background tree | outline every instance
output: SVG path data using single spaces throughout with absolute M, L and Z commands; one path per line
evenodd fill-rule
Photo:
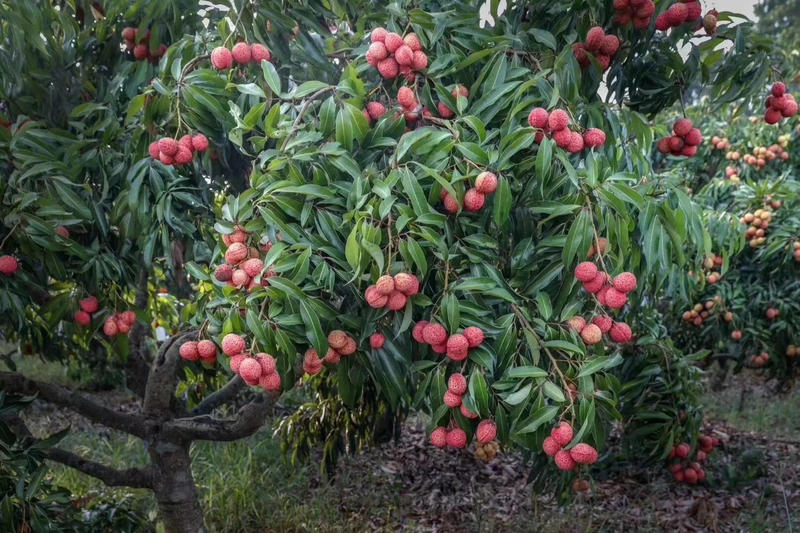
M 651 146 L 667 125 L 650 126 L 648 116 L 679 102 L 693 83 L 708 84 L 719 101 L 736 100 L 763 89 L 776 50 L 747 25 L 718 27 L 716 37 L 695 42 L 695 18 L 666 32 L 652 29 L 671 6 L 663 1 L 633 27 L 606 2 L 518 4 L 481 29 L 472 3 L 455 1 L 375 9 L 370 2 L 327 3 L 231 2 L 229 11 L 182 2 L 130 7 L 127 2 L 82 3 L 74 8 L 43 0 L 31 5 L 2 5 L 2 64 L 17 77 L 4 76 L 2 99 L 9 123 L 0 140 L 5 181 L 2 247 L 7 273 L 0 302 L 3 336 L 24 350 L 119 370 L 120 380 L 141 398 L 138 412 L 122 412 L 79 393 L 12 372 L 0 373 L 3 389 L 67 406 L 95 422 L 143 438 L 152 462 L 146 468 L 115 470 L 52 447 L 47 456 L 105 481 L 153 490 L 168 531 L 203 529 L 188 453 L 194 440 L 235 440 L 256 432 L 281 391 L 335 373 L 335 392 L 351 410 L 375 393 L 396 413 L 416 408 L 430 413 L 433 442 L 461 448 L 475 435 L 484 454 L 495 438 L 528 451 L 540 485 L 564 485 L 573 475 L 555 476 L 540 452 L 554 424 L 567 421 L 575 430 L 559 432 L 559 467 L 573 471 L 574 457 L 591 464 L 604 445 L 610 420 L 623 418 L 632 447 L 663 458 L 680 438 L 695 435 L 701 417 L 692 395 L 691 361 L 669 342 L 656 302 L 663 293 L 686 287 L 685 269 L 699 267 L 712 248 L 702 209 L 671 179 L 652 179 Z M 630 271 L 616 283 L 614 302 L 592 296 L 577 283 L 597 268 L 613 276 Z M 394 76 L 394 65 L 377 57 L 400 47 L 415 67 Z M 257 59 L 238 41 L 267 45 Z M 224 419 L 216 408 L 239 403 L 236 416 Z M 154 337 L 154 323 L 173 331 L 166 341 Z M 715 49 L 726 38 L 739 44 L 726 53 Z M 608 63 L 606 101 L 597 93 Z M 415 38 L 372 34 L 377 27 Z M 442 325 L 422 337 L 422 321 Z M 577 315 L 596 321 L 582 331 Z M 418 340 L 438 337 L 433 349 Z M 381 297 L 388 283 L 399 290 Z M 602 338 L 608 321 L 618 323 Z M 677 50 L 691 49 L 685 62 Z

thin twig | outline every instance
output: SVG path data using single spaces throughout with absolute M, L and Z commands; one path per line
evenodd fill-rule
M 300 126 L 302 119 L 310 107 L 311 103 L 325 93 L 336 90 L 336 86 L 328 86 L 313 93 L 309 98 L 305 100 L 295 120 L 289 133 L 280 147 L 280 151 L 283 152 L 291 139 L 296 133 Z

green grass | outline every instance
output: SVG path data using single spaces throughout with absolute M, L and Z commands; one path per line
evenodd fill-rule
M 797 415 L 797 407 L 800 403 L 800 389 L 796 388 L 784 394 L 771 393 L 762 387 L 751 388 L 740 384 L 735 387 L 731 382 L 722 391 L 707 391 L 702 401 L 706 407 L 706 416 L 712 419 L 722 421 L 740 430 L 758 432 L 774 438 L 792 440 L 800 440 L 800 419 Z

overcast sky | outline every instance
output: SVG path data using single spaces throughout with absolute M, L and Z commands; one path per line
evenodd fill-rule
M 703 1 L 704 12 L 709 9 L 714 8 L 720 11 L 729 11 L 743 14 L 752 19 L 754 18 L 753 6 L 759 2 L 752 0 L 725 0 L 723 1 L 715 2 Z

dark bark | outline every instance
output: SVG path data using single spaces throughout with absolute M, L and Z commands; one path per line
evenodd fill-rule
M 100 480 L 108 486 L 126 486 L 136 488 L 152 488 L 152 470 L 149 466 L 143 469 L 135 468 L 119 470 L 85 459 L 73 453 L 57 448 L 48 448 L 46 454 L 48 459 L 67 465 Z
M 151 467 L 153 471 L 153 489 L 159 508 L 159 517 L 164 522 L 165 531 L 172 533 L 199 533 L 205 531 L 203 512 L 200 506 L 192 474 L 188 442 L 175 443 L 156 440 L 149 445 L 148 450 L 151 460 Z
M 234 399 L 244 387 L 245 383 L 239 375 L 235 375 L 227 384 L 206 398 L 190 412 L 192 416 L 203 415 L 212 413 L 214 409 Z
M 263 424 L 274 403 L 277 396 L 267 396 L 264 393 L 241 408 L 234 419 L 219 419 L 206 415 L 202 415 L 189 418 L 178 418 L 167 422 L 164 427 L 164 434 L 171 439 L 229 441 L 237 440 L 254 434 Z
M 184 341 L 197 340 L 197 331 L 194 330 L 175 335 L 163 343 L 151 365 L 148 377 L 143 407 L 143 412 L 147 415 L 161 421 L 167 420 L 175 407 L 174 402 L 176 401 L 174 393 L 178 382 L 178 376 L 177 372 L 183 363 L 179 353 L 179 348 Z

